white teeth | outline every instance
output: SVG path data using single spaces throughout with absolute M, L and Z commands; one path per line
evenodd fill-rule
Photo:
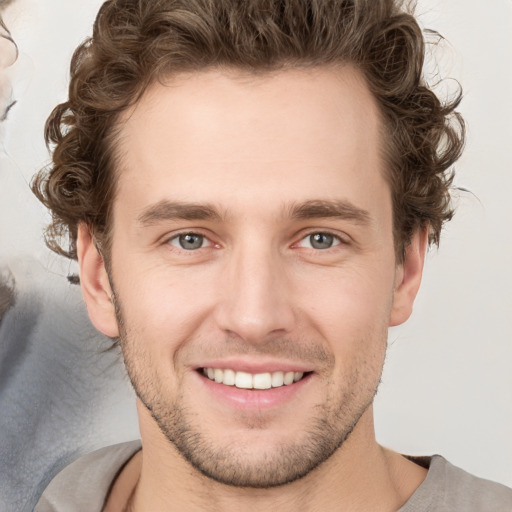
M 294 372 L 286 372 L 284 375 L 284 383 L 285 385 L 289 385 L 293 383 L 294 379 Z
M 234 371 L 229 369 L 225 369 L 223 373 L 224 373 L 223 384 L 232 386 L 235 385 L 236 379 L 236 375 Z
M 247 389 L 251 389 L 253 386 L 253 379 L 251 374 L 244 372 L 238 371 L 240 372 L 236 372 L 235 381 L 235 386 L 238 388 Z
M 271 381 L 272 387 L 279 387 L 283 386 L 284 382 L 284 373 L 280 371 L 272 373 L 272 376 Z
M 270 372 L 255 374 L 239 371 L 236 372 L 231 369 L 203 368 L 203 374 L 213 381 L 227 385 L 243 389 L 256 389 L 263 390 L 278 387 L 285 385 L 290 385 L 300 380 L 304 376 L 304 372 L 285 372 L 279 371 L 270 373 Z
M 272 387 L 272 383 L 271 374 L 269 373 L 264 373 L 260 374 L 255 374 L 253 377 L 253 387 L 256 389 L 268 389 Z
M 220 369 L 215 369 L 214 372 L 214 378 L 215 382 L 220 383 L 224 382 L 223 381 L 223 371 Z

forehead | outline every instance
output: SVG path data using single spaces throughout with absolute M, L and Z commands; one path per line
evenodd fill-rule
M 350 189 L 367 190 L 384 186 L 380 148 L 380 119 L 377 106 L 361 74 L 354 68 L 346 66 L 286 70 L 254 76 L 231 70 L 212 70 L 181 75 L 166 82 L 153 84 L 133 109 L 125 113 L 120 125 L 117 197 L 131 196 L 137 208 L 166 199 L 211 203 L 224 202 L 223 207 L 248 206 L 253 202 L 271 209 L 273 198 L 285 202 L 315 199 L 346 199 Z

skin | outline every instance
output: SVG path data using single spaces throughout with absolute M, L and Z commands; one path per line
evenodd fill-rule
M 138 396 L 138 410 L 143 449 L 127 466 L 113 488 L 106 510 L 123 510 L 131 494 L 132 510 L 253 510 L 312 511 L 317 510 L 396 511 L 426 477 L 423 469 L 376 444 L 372 404 L 384 363 L 388 328 L 408 319 L 421 279 L 426 243 L 426 231 L 415 233 L 402 264 L 395 263 L 391 196 L 381 155 L 382 129 L 378 108 L 358 70 L 348 67 L 297 69 L 253 77 L 231 70 L 213 70 L 180 76 L 165 84 L 154 84 L 136 106 L 121 119 L 119 177 L 113 212 L 113 236 L 108 273 L 86 225 L 79 228 L 78 247 L 82 286 L 91 319 L 98 329 L 110 337 L 120 336 L 127 369 Z M 265 403 L 266 392 L 236 391 L 225 401 L 221 384 L 214 385 L 197 370 L 203 366 L 264 368 L 282 365 L 308 372 L 306 379 L 290 386 L 290 393 L 276 403 Z M 203 237 L 201 247 L 189 251 L 180 246 L 179 234 L 195 233 Z M 312 246 L 312 234 L 332 235 L 332 246 Z

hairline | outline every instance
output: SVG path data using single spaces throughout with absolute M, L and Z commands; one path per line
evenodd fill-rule
M 393 178 L 393 138 L 388 130 L 389 124 L 380 102 L 372 89 L 362 66 L 356 62 L 341 59 L 335 62 L 315 62 L 305 59 L 292 62 L 283 61 L 267 66 L 242 66 L 221 64 L 208 64 L 200 67 L 196 65 L 183 66 L 172 72 L 155 74 L 151 79 L 142 84 L 139 91 L 134 95 L 134 99 L 121 111 L 114 114 L 106 138 L 106 151 L 109 155 L 109 167 L 108 171 L 112 190 L 105 220 L 105 227 L 102 233 L 97 233 L 93 225 L 88 225 L 91 232 L 97 236 L 98 245 L 101 249 L 103 258 L 110 258 L 112 245 L 113 229 L 113 215 L 114 205 L 117 195 L 125 154 L 122 150 L 122 129 L 124 124 L 138 107 L 143 99 L 157 83 L 167 87 L 177 84 L 181 85 L 180 80 L 217 70 L 228 75 L 229 79 L 264 79 L 283 72 L 300 70 L 305 71 L 329 68 L 336 70 L 350 68 L 355 71 L 355 77 L 365 85 L 374 103 L 377 116 L 379 140 L 378 154 L 381 159 L 383 177 L 389 188 L 392 204 L 392 233 L 397 265 L 402 263 L 405 255 L 405 248 L 410 240 L 401 240 L 400 233 L 400 228 L 397 224 L 395 208 L 396 185 Z

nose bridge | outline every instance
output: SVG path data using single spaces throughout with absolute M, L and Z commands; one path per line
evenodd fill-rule
M 218 319 L 221 328 L 247 341 L 254 343 L 263 342 L 269 334 L 279 331 L 284 332 L 291 330 L 294 318 L 292 306 L 288 292 L 287 279 L 279 252 L 272 247 L 268 240 L 264 244 L 253 240 L 234 247 L 226 261 L 223 275 L 224 283 L 222 297 L 219 304 Z

